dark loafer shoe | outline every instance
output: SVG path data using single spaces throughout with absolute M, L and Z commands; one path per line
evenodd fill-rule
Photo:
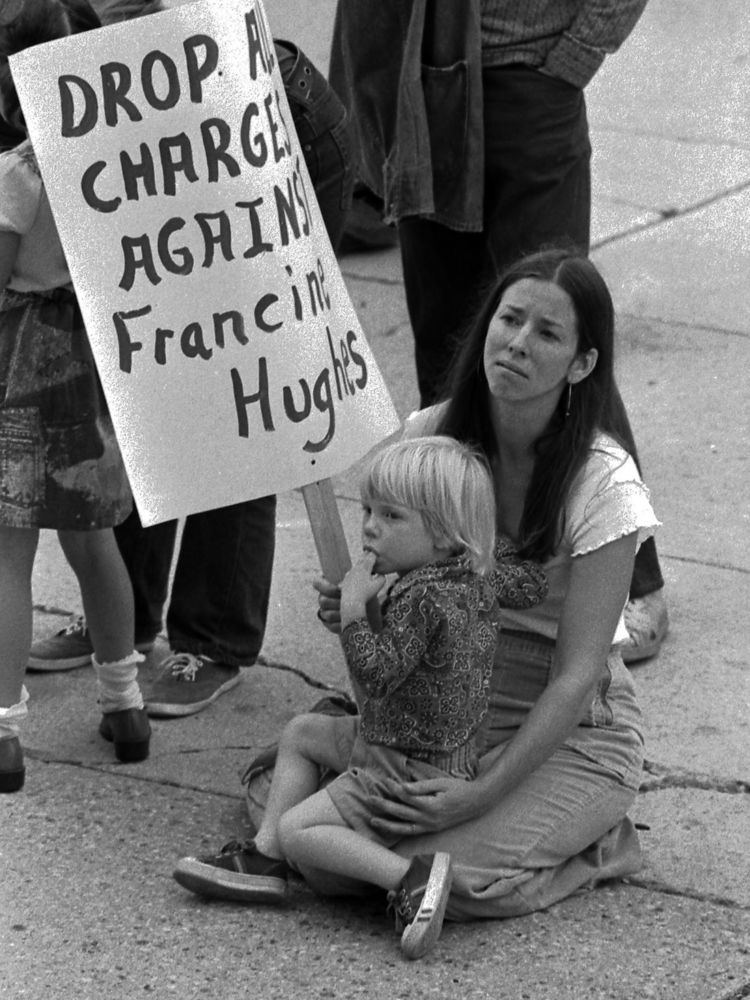
M 17 735 L 0 740 L 0 793 L 10 793 L 20 790 L 24 784 L 25 770 L 22 750 Z
M 107 740 L 114 743 L 116 757 L 121 762 L 133 762 L 145 760 L 148 756 L 151 731 L 149 720 L 145 709 L 127 709 L 104 714 L 99 727 L 99 733 Z

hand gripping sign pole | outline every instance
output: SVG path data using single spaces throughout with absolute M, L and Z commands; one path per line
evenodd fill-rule
M 302 487 L 301 490 L 323 574 L 330 583 L 340 584 L 352 564 L 345 535 L 331 481 L 325 480 Z M 377 596 L 368 602 L 366 610 L 369 622 L 376 630 L 380 626 L 380 606 Z

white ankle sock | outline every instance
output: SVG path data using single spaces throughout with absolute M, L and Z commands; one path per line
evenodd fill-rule
M 103 714 L 122 710 L 143 708 L 143 699 L 137 680 L 137 665 L 145 659 L 143 655 L 134 650 L 130 655 L 119 661 L 100 663 L 92 655 L 92 662 L 96 672 L 98 687 L 98 699 Z
M 27 703 L 29 699 L 29 695 L 27 689 L 22 684 L 21 694 L 19 702 L 8 707 L 0 707 L 0 738 L 9 735 L 17 736 L 22 722 L 28 714 Z

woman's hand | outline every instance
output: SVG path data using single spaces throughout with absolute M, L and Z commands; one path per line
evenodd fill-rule
M 483 793 L 478 780 L 468 781 L 447 776 L 408 782 L 387 781 L 389 799 L 378 798 L 371 801 L 373 816 L 370 823 L 376 831 L 393 836 L 413 836 L 451 827 L 476 817 L 485 811 L 490 803 Z
M 341 634 L 341 592 L 340 587 L 323 578 L 313 580 L 313 587 L 318 593 L 318 618 L 329 631 L 335 634 Z

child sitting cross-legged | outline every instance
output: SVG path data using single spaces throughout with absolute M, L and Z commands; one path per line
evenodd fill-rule
M 525 604 L 535 604 L 546 595 L 546 580 L 540 568 L 522 563 L 505 548 L 498 565 L 495 561 L 495 506 L 493 486 L 486 464 L 468 447 L 444 436 L 405 440 L 380 450 L 370 464 L 361 483 L 363 511 L 363 555 L 346 575 L 341 588 L 341 639 L 361 715 L 336 717 L 308 714 L 292 719 L 282 735 L 265 815 L 252 844 L 231 844 L 215 857 L 182 858 L 173 875 L 181 885 L 203 896 L 252 902 L 271 901 L 285 896 L 288 864 L 300 872 L 329 872 L 385 889 L 406 957 L 421 958 L 439 937 L 451 884 L 451 858 L 446 854 L 405 858 L 393 849 L 397 839 L 384 837 L 372 827 L 373 801 L 388 794 L 389 782 L 432 778 L 445 774 L 471 781 L 477 773 L 479 729 L 486 714 L 499 621 L 498 601 L 509 591 Z M 382 625 L 373 630 L 365 610 L 390 574 L 397 574 L 382 607 Z M 343 773 L 319 791 L 321 766 Z

